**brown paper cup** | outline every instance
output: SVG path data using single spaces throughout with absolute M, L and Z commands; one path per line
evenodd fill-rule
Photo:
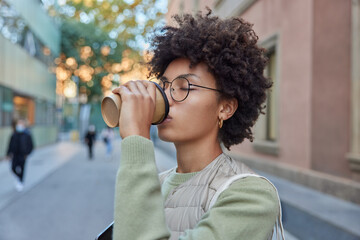
M 105 97 L 102 101 L 101 106 L 101 110 L 102 116 L 106 124 L 110 127 L 117 127 L 119 124 L 119 120 L 121 112 L 121 98 L 119 94 L 112 94 Z M 167 117 L 169 110 L 169 104 L 166 95 L 162 89 L 158 84 L 153 82 L 156 85 L 157 89 L 156 93 L 155 110 L 152 122 L 153 125 L 160 124 Z

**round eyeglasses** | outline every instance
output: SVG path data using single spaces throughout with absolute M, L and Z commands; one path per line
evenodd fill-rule
M 191 84 L 187 78 L 181 76 L 176 78 L 170 82 L 164 79 L 160 79 L 159 84 L 162 88 L 164 91 L 170 87 L 170 94 L 173 100 L 177 102 L 181 102 L 185 100 L 188 96 L 190 91 L 194 90 L 189 87 L 193 86 L 216 91 L 221 92 L 221 90 L 211 88 L 194 84 Z

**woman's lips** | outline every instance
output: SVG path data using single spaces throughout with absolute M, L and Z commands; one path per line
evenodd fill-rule
M 172 117 L 168 115 L 167 118 L 161 123 L 166 123 L 172 120 Z

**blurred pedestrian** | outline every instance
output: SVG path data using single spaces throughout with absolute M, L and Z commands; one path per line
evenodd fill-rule
M 95 142 L 96 138 L 96 134 L 95 127 L 94 125 L 90 125 L 84 139 L 85 139 L 85 142 L 88 146 L 89 159 L 92 159 L 93 157 L 93 146 Z
M 16 123 L 14 122 L 15 129 L 10 139 L 7 154 L 7 158 L 12 160 L 11 166 L 12 170 L 16 177 L 15 187 L 17 191 L 22 191 L 24 186 L 24 177 L 25 165 L 27 157 L 33 150 L 33 143 L 31 135 L 26 130 L 25 120 L 18 120 Z
M 111 127 L 107 127 L 102 131 L 101 136 L 105 145 L 106 145 L 106 154 L 108 158 L 111 158 L 112 156 L 113 147 L 112 146 L 112 142 L 114 138 L 114 134 L 113 129 L 109 128 Z

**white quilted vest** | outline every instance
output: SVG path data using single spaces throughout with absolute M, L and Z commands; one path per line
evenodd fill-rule
M 239 161 L 235 161 L 225 154 L 223 153 L 202 170 L 189 180 L 170 191 L 165 202 L 165 216 L 168 227 L 171 232 L 171 240 L 177 240 L 188 229 L 193 229 L 203 216 L 215 203 L 219 195 L 231 185 L 235 181 L 248 176 L 254 176 L 263 178 L 270 182 L 270 181 L 263 177 L 255 174 L 253 171 L 244 164 Z M 276 239 L 284 239 L 281 217 L 280 199 L 279 201 L 280 213 L 276 222 L 273 233 L 276 232 Z M 171 169 L 164 172 L 159 175 L 161 185 L 174 169 Z M 272 233 L 268 239 L 272 239 Z M 275 190 L 277 191 L 274 185 Z

